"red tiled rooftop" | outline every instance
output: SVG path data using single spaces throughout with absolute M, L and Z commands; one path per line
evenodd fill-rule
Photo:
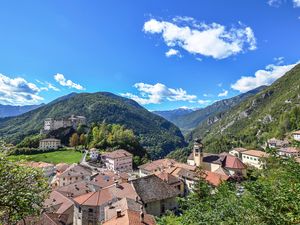
M 156 224 L 155 220 L 153 216 L 148 214 L 144 214 L 144 221 L 142 222 L 140 218 L 140 212 L 135 211 L 131 210 L 125 210 L 127 211 L 123 211 L 120 217 L 117 217 L 117 216 L 103 223 L 103 225 L 154 225 Z

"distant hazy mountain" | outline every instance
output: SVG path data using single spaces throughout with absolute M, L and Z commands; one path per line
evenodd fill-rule
M 35 109 L 40 107 L 44 105 L 45 104 L 35 105 L 31 105 L 19 106 L 5 105 L 1 105 L 0 103 L 0 118 L 9 117 L 17 116 Z
M 176 109 L 172 110 L 158 111 L 154 111 L 152 112 L 172 122 L 175 121 L 177 117 L 186 115 L 196 110 L 197 109 L 193 109 L 183 107 Z
M 232 98 L 228 99 L 221 100 L 210 105 L 204 108 L 196 110 L 186 109 L 180 109 L 168 111 L 158 112 L 154 112 L 159 115 L 165 118 L 172 122 L 180 128 L 182 132 L 187 133 L 195 128 L 204 121 L 210 117 L 214 117 L 216 115 L 220 113 L 224 113 L 229 110 L 233 107 L 249 98 L 249 97 L 253 96 L 266 88 L 266 86 L 262 86 L 245 93 L 241 94 Z
M 139 138 L 140 142 L 153 157 L 163 157 L 176 148 L 181 147 L 185 144 L 183 136 L 178 128 L 173 124 L 161 117 L 155 114 L 150 112 L 141 106 L 135 101 L 106 92 L 99 92 L 97 93 L 88 93 L 72 94 L 62 97 L 47 104 L 35 110 L 16 117 L 0 119 L 0 136 L 9 142 L 16 143 L 28 135 L 35 134 L 42 128 L 44 119 L 49 117 L 58 118 L 66 118 L 73 114 L 85 116 L 89 124 L 94 122 L 99 123 L 103 122 L 119 124 L 123 125 L 127 128 L 132 129 Z

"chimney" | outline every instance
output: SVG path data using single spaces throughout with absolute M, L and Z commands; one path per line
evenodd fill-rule
M 116 211 L 117 215 L 117 218 L 120 218 L 122 216 L 121 213 L 121 209 L 117 209 Z

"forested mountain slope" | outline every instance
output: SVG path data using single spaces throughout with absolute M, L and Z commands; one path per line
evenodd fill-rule
M 66 118 L 73 114 L 76 115 L 82 115 L 86 117 L 89 124 L 94 123 L 100 123 L 104 121 L 108 123 L 125 125 L 125 127 L 133 130 L 138 137 L 140 142 L 148 151 L 154 157 L 159 157 L 168 154 L 171 150 L 184 145 L 184 139 L 179 129 L 174 125 L 168 121 L 148 111 L 132 100 L 115 95 L 111 93 L 103 92 L 93 93 L 72 94 L 54 101 L 44 106 L 17 117 L 0 119 L 0 136 L 9 142 L 16 143 L 29 135 L 38 133 L 42 127 L 44 119 L 49 117 L 56 118 Z
M 267 88 L 228 111 L 222 115 L 219 114 L 214 117 L 210 117 L 196 128 L 190 135 L 190 139 L 199 136 L 203 137 L 208 150 L 217 152 L 227 150 L 233 146 L 258 147 L 267 139 L 274 136 L 281 138 L 293 130 L 300 128 L 300 66 L 299 64 Z

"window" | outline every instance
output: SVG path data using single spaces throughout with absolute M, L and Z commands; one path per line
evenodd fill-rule
M 91 208 L 89 208 L 88 211 L 89 213 L 93 213 L 93 209 Z
M 80 205 L 78 209 L 79 213 L 81 213 L 81 210 L 82 212 Z

